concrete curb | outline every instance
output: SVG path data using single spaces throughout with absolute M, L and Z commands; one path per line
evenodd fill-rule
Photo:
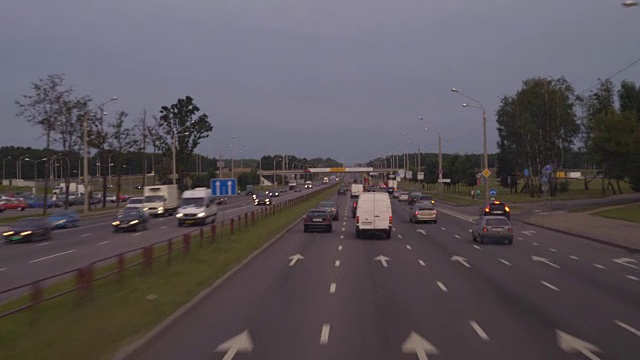
M 634 248 L 600 239 L 592 237 L 586 235 L 578 234 L 572 232 L 559 229 L 542 225 L 536 224 L 525 220 L 521 220 L 521 222 L 528 225 L 537 227 L 552 231 L 563 234 L 578 237 L 587 240 L 595 242 L 612 247 L 622 249 L 628 251 L 632 253 L 640 253 L 640 249 Z
M 115 354 L 111 359 L 114 360 L 126 360 L 135 355 L 144 349 L 152 339 L 160 334 L 170 326 L 174 322 L 178 320 L 200 301 L 211 293 L 229 278 L 253 259 L 272 245 L 285 234 L 300 223 L 304 219 L 302 217 L 294 221 L 294 222 L 258 249 L 251 254 L 237 265 L 227 272 L 210 286 L 202 291 L 187 303 L 181 307 L 175 312 L 150 331 L 130 345 L 126 346 Z

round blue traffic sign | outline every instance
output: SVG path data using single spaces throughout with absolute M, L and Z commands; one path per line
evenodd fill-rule
M 544 167 L 544 172 L 548 174 L 552 172 L 553 170 L 552 166 L 549 164 Z
M 530 173 L 529 169 L 524 169 L 523 174 L 526 178 L 527 177 L 531 174 Z
M 491 197 L 495 197 L 497 194 L 497 190 L 495 189 L 490 189 L 489 194 Z

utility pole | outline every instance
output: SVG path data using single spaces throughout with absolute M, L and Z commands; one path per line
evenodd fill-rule
M 438 149 L 439 153 L 438 158 L 439 165 L 438 166 L 438 177 L 440 185 L 440 189 L 442 192 L 444 185 L 442 182 L 443 171 L 442 168 L 442 157 L 441 140 L 441 136 L 439 132 L 438 134 Z
M 488 172 L 488 161 L 487 140 L 487 136 L 486 123 L 487 125 L 486 116 L 486 112 L 482 106 L 483 120 L 483 131 L 484 153 L 484 163 L 485 169 L 482 171 L 487 170 Z M 489 186 L 488 177 L 485 177 L 485 202 L 489 203 Z
M 84 202 L 83 207 L 84 213 L 89 213 L 89 189 L 90 185 L 89 176 L 89 170 L 88 147 L 88 112 L 84 114 L 83 123 L 83 175 L 84 189 L 85 187 L 84 198 Z
M 146 146 L 147 138 L 146 115 L 146 107 L 143 111 L 142 122 L 142 145 L 143 167 L 143 174 L 142 185 L 143 187 L 147 185 L 146 178 L 147 180 L 147 173 L 148 173 L 147 169 Z

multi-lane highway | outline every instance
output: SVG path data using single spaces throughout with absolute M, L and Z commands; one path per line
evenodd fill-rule
M 638 255 L 574 237 L 527 226 L 514 220 L 516 238 L 513 246 L 473 244 L 469 233 L 471 216 L 457 213 L 455 208 L 439 204 L 439 224 L 409 224 L 407 206 L 393 201 L 394 227 L 392 240 L 356 239 L 347 197 L 337 197 L 342 215 L 332 234 L 303 233 L 302 224 L 292 229 L 133 354 L 129 359 L 308 359 L 586 359 L 637 359 L 640 352 L 640 259 Z
M 0 242 L 0 291 L 24 284 L 55 274 L 75 269 L 101 259 L 144 246 L 159 241 L 168 239 L 194 230 L 194 227 L 178 227 L 174 217 L 150 219 L 149 230 L 136 232 L 112 233 L 111 223 L 114 217 L 100 217 L 81 221 L 81 225 L 76 228 L 55 230 L 50 241 L 30 243 L 19 243 L 9 244 L 4 242 Z M 227 205 L 220 206 L 220 211 L 217 217 L 217 222 L 237 216 L 255 207 L 250 196 L 239 195 L 230 199 Z M 303 194 L 309 190 L 303 192 L 286 192 L 280 197 L 274 198 L 274 203 Z M 11 295 L 0 296 L 0 301 Z

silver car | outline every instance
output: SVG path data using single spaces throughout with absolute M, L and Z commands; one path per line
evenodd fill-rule
M 430 222 L 436 224 L 437 222 L 437 212 L 434 206 L 430 203 L 417 203 L 412 207 L 410 215 L 410 222 L 416 223 L 421 222 Z
M 503 241 L 510 245 L 513 243 L 513 229 L 511 223 L 507 218 L 500 216 L 485 216 L 479 218 L 472 230 L 472 238 L 475 243 L 477 241 L 482 244 L 489 240 Z

